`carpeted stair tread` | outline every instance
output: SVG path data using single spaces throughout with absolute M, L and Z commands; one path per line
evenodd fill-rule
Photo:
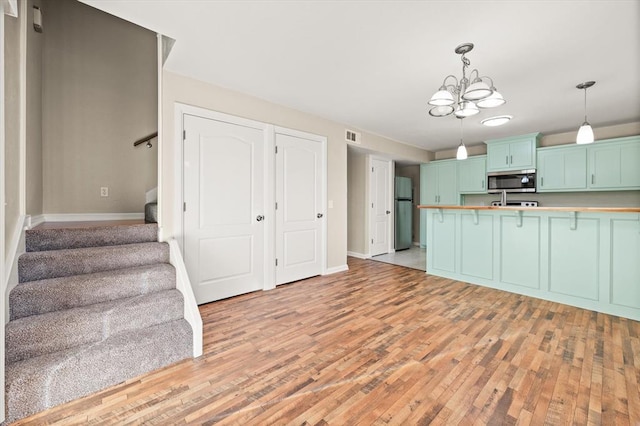
M 8 416 L 6 420 L 10 422 L 97 391 L 192 356 L 192 331 L 185 319 L 173 321 L 113 336 L 103 341 L 29 359 L 6 365 L 6 401 Z
M 101 226 L 78 228 L 46 229 L 36 229 L 27 230 L 25 234 L 25 243 L 27 252 L 103 246 L 109 246 L 157 241 L 157 234 L 158 228 L 156 224 L 137 224 L 135 225 Z
M 129 332 L 137 328 L 144 328 L 182 318 L 184 313 L 183 296 L 178 290 L 173 289 L 82 307 L 27 317 L 11 321 L 5 326 L 6 352 L 6 362 L 14 362 L 94 342 L 99 342 L 117 334 Z
M 84 306 L 175 288 L 176 277 L 174 267 L 166 262 L 152 265 L 147 265 L 110 271 L 25 282 L 18 285 L 12 290 L 9 297 L 11 320 L 44 313 Z
M 18 266 L 19 282 L 24 282 L 91 273 L 152 264 L 169 262 L 169 244 L 156 242 L 141 243 L 113 246 L 95 247 L 32 252 L 25 253 L 20 256 Z

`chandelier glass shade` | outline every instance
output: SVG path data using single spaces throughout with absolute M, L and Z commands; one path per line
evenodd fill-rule
M 475 47 L 472 43 L 465 43 L 456 47 L 455 53 L 460 54 L 463 65 L 462 70 L 462 77 L 459 81 L 454 75 L 448 75 L 439 89 L 427 103 L 433 107 L 428 111 L 430 115 L 436 117 L 448 116 L 453 113 L 457 118 L 464 118 L 480 113 L 479 108 L 491 108 L 499 106 L 506 102 L 503 97 L 496 89 L 491 78 L 486 76 L 480 76 L 477 69 L 473 69 L 467 78 L 467 70 L 471 62 L 464 56 Z

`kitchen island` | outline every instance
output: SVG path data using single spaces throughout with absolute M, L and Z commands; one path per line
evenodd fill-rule
M 448 278 L 633 319 L 640 320 L 640 208 L 542 207 L 441 206 L 418 206 L 427 210 L 426 229 L 427 273 Z

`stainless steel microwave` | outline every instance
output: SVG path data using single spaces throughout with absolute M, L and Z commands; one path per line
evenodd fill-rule
M 526 170 L 503 172 L 497 172 L 487 173 L 488 193 L 500 193 L 504 191 L 508 193 L 527 193 L 536 192 L 536 172 L 535 168 L 530 170 Z

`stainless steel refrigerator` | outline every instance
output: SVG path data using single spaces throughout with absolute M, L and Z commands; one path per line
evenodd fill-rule
M 409 249 L 412 243 L 412 215 L 413 211 L 412 182 L 411 178 L 403 177 L 395 177 L 395 250 Z

